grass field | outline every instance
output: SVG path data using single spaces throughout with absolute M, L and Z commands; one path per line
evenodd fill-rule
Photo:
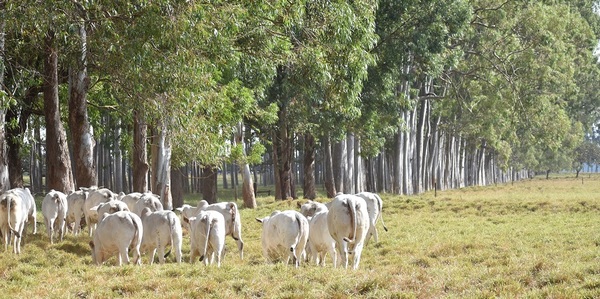
M 266 216 L 276 209 L 296 209 L 296 201 L 274 202 L 273 197 L 259 198 L 259 209 L 241 210 L 246 257 L 240 261 L 233 239 L 227 238 L 227 252 L 221 268 L 207 267 L 200 263 L 189 264 L 189 241 L 184 231 L 184 264 L 174 264 L 172 255 L 166 265 L 149 265 L 145 255 L 144 265 L 116 267 L 114 258 L 102 267 L 92 266 L 87 234 L 76 237 L 68 235 L 64 241 L 50 246 L 43 224 L 38 225 L 38 235 L 28 235 L 20 256 L 7 252 L 0 253 L 0 298 L 311 298 L 586 298 L 600 298 L 600 176 L 584 174 L 583 179 L 563 176 L 546 180 L 541 178 L 510 184 L 448 191 L 411 196 L 382 195 L 384 202 L 384 219 L 390 231 L 384 232 L 379 224 L 380 243 L 372 242 L 365 247 L 359 270 L 333 269 L 330 260 L 325 268 L 304 264 L 298 269 L 281 264 L 267 264 L 261 254 L 260 241 L 261 225 L 253 218 Z M 195 204 L 199 198 L 188 198 L 189 203 Z M 42 217 L 39 212 L 38 222 L 43 222 Z

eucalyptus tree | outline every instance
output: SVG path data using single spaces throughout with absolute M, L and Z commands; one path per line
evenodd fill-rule
M 363 154 L 367 156 L 375 156 L 385 145 L 392 154 L 392 186 L 390 190 L 396 193 L 406 193 L 419 192 L 424 184 L 423 178 L 428 175 L 425 171 L 427 145 L 430 141 L 426 139 L 431 128 L 431 112 L 432 100 L 442 98 L 445 94 L 442 72 L 445 67 L 452 67 L 459 57 L 459 49 L 453 48 L 453 43 L 463 32 L 471 14 L 469 1 L 442 1 L 380 1 L 377 16 L 376 31 L 379 36 L 379 41 L 373 52 L 378 58 L 377 64 L 369 69 L 369 75 L 362 96 L 361 109 L 363 113 L 358 126 L 358 135 L 363 137 Z
M 5 47 L 6 25 L 6 0 L 0 0 L 0 191 L 4 191 L 10 188 L 8 181 L 8 173 L 6 149 L 5 132 L 4 128 L 5 122 L 5 110 L 9 100 L 6 90 L 4 80 L 4 75 L 6 62 Z
M 278 108 L 278 122 L 269 128 L 271 132 L 276 173 L 276 198 L 281 199 L 293 197 L 291 168 L 293 143 L 296 134 L 305 134 L 309 143 L 312 135 L 318 138 L 330 132 L 335 139 L 343 136 L 352 120 L 361 115 L 357 107 L 359 92 L 366 74 L 366 68 L 374 60 L 368 50 L 373 46 L 376 39 L 374 32 L 374 15 L 377 3 L 373 1 L 333 2 L 311 1 L 297 1 L 289 6 L 274 24 L 279 34 L 288 41 L 290 49 L 289 55 L 286 60 L 277 66 L 277 71 L 266 101 L 262 105 L 275 103 Z M 308 146 L 304 150 L 310 155 L 312 147 Z M 305 159 L 305 165 L 312 163 Z

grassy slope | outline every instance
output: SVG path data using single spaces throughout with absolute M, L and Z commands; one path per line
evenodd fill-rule
M 273 202 L 272 198 L 259 198 L 259 208 L 255 210 L 241 210 L 246 259 L 240 260 L 232 238 L 227 240 L 228 251 L 221 268 L 207 267 L 200 263 L 189 265 L 189 239 L 184 240 L 184 264 L 170 264 L 114 267 L 114 259 L 102 267 L 92 266 L 87 236 L 67 236 L 65 241 L 50 246 L 43 225 L 38 226 L 39 235 L 29 235 L 20 256 L 4 252 L 0 253 L 0 298 L 68 297 L 73 298 L 139 297 L 166 298 L 196 297 L 221 298 L 283 297 L 288 298 L 339 298 L 356 297 L 379 298 L 481 298 L 492 297 L 513 298 L 517 297 L 600 298 L 600 259 L 599 252 L 600 176 L 586 176 L 584 180 L 571 178 L 538 179 L 512 184 L 439 192 L 435 199 L 432 193 L 409 197 L 384 195 L 384 218 L 390 231 L 385 233 L 380 226 L 380 242 L 366 245 L 359 270 L 332 269 L 330 265 L 324 268 L 304 264 L 299 270 L 280 264 L 266 264 L 261 254 L 260 241 L 261 226 L 253 219 L 270 214 L 275 209 L 295 209 L 296 202 Z M 189 198 L 191 204 L 199 199 Z

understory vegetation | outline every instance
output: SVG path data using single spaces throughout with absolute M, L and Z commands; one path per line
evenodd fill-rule
M 77 236 L 67 235 L 64 241 L 50 245 L 38 211 L 38 235 L 28 234 L 20 256 L 5 251 L 0 254 L 0 298 L 105 298 L 110 297 L 149 298 L 343 298 L 354 297 L 377 298 L 524 298 L 598 298 L 600 294 L 600 222 L 600 175 L 585 175 L 579 178 L 564 176 L 530 180 L 487 187 L 471 187 L 458 190 L 431 192 L 415 196 L 382 195 L 384 202 L 383 216 L 389 231 L 385 232 L 379 223 L 379 243 L 372 241 L 365 247 L 359 271 L 333 267 L 329 258 L 324 268 L 304 263 L 299 269 L 281 264 L 268 264 L 263 257 L 260 243 L 261 225 L 253 218 L 266 216 L 276 209 L 297 209 L 297 203 L 304 200 L 275 201 L 273 197 L 259 197 L 257 209 L 241 209 L 245 247 L 245 260 L 240 260 L 234 241 L 228 236 L 226 254 L 221 268 L 200 263 L 189 264 L 189 237 L 184 230 L 184 263 L 176 264 L 172 255 L 165 265 L 148 265 L 148 254 L 144 255 L 142 266 L 127 265 L 117 268 L 114 257 L 101 267 L 92 265 L 87 233 Z M 185 202 L 195 205 L 200 198 L 188 197 Z

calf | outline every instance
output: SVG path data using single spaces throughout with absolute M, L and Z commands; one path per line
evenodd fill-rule
M 375 242 L 378 242 L 378 234 L 376 226 L 377 221 L 381 218 L 382 225 L 385 231 L 389 231 L 385 225 L 382 214 L 382 205 L 383 203 L 381 198 L 378 194 L 369 192 L 363 192 L 355 194 L 355 195 L 364 199 L 367 205 L 367 209 L 370 221 L 368 233 L 365 242 L 366 245 L 373 234 Z
M 51 244 L 53 244 L 53 239 L 55 230 L 58 231 L 60 237 L 60 241 L 64 240 L 63 239 L 65 227 L 65 220 L 67 215 L 68 205 L 67 200 L 67 196 L 63 193 L 59 191 L 51 190 L 44 198 L 42 202 L 42 212 L 45 222 L 47 233 Z
M 337 256 L 335 244 L 335 240 L 331 236 L 329 231 L 327 222 L 328 208 L 323 204 L 310 200 L 301 206 L 301 212 L 305 217 L 306 215 L 309 222 L 309 237 L 307 247 L 308 257 L 318 265 L 324 266 L 324 259 L 327 252 L 331 255 L 334 267 L 336 266 Z
M 158 248 L 159 261 L 162 265 L 165 260 L 165 247 L 170 244 L 175 252 L 177 264 L 181 262 L 182 249 L 182 229 L 180 220 L 174 212 L 165 210 L 152 212 L 149 208 L 143 208 L 141 218 L 143 226 L 143 235 L 140 252 L 143 253 L 151 250 L 150 263 L 152 265 Z
M 91 189 L 89 194 L 84 203 L 84 214 L 86 222 L 89 228 L 89 234 L 91 237 L 98 221 L 98 215 L 96 211 L 92 210 L 93 207 L 111 200 L 116 200 L 117 196 L 111 190 L 104 188 L 99 189 Z
M 181 214 L 183 228 L 184 226 L 187 231 L 190 231 L 189 220 L 190 218 L 194 217 L 200 212 L 200 208 L 191 206 L 192 205 L 187 204 L 183 204 L 182 207 L 176 208 L 175 210 L 179 211 Z
M 108 258 L 116 253 L 118 256 L 118 266 L 122 265 L 123 260 L 129 264 L 129 249 L 133 249 L 133 258 L 135 264 L 141 264 L 140 255 L 140 249 L 143 233 L 143 227 L 140 217 L 129 211 L 120 211 L 113 214 L 105 215 L 103 220 L 99 222 L 96 231 L 94 232 L 93 239 L 89 244 L 91 248 L 92 256 L 92 261 L 98 265 L 102 265 Z
M 162 211 L 163 207 L 158 196 L 149 192 L 145 193 L 144 193 L 136 203 L 133 210 L 132 211 L 139 216 L 141 216 L 143 208 L 149 208 L 152 212 L 157 211 Z
M 365 239 L 370 225 L 366 202 L 358 196 L 346 194 L 338 194 L 331 203 L 328 214 L 327 219 L 328 228 L 331 236 L 336 242 L 336 248 L 341 256 L 341 260 L 346 269 L 348 266 L 348 254 L 353 254 L 353 269 L 358 269 L 361 255 Z
M 223 251 L 225 243 L 225 220 L 222 214 L 216 211 L 209 210 L 207 211 L 202 211 L 196 216 L 189 219 L 191 231 L 190 230 L 191 243 L 190 262 L 193 263 L 196 257 L 200 255 L 200 261 L 204 261 L 206 265 L 213 263 L 216 256 L 217 263 L 217 267 L 220 267 L 221 260 L 223 255 Z
M 209 205 L 207 201 L 201 200 L 198 204 L 197 208 L 201 210 L 209 210 L 216 211 L 222 214 L 225 220 L 225 226 L 226 234 L 232 237 L 236 241 L 241 259 L 243 259 L 243 251 L 244 243 L 241 236 L 241 220 L 239 211 L 236 202 L 221 202 Z
M 69 228 L 73 223 L 73 235 L 79 235 L 81 228 L 81 221 L 85 214 L 84 209 L 85 202 L 88 195 L 88 191 L 79 190 L 72 193 L 67 196 L 67 202 L 68 208 L 67 212 L 66 223 Z
M 287 210 L 282 212 L 278 211 L 273 212 L 271 215 L 261 219 L 256 218 L 257 221 L 262 223 L 263 227 L 261 242 L 262 241 L 263 254 L 269 261 L 273 261 L 286 259 L 287 264 L 291 259 L 297 269 L 300 264 L 300 257 L 303 256 L 309 233 L 309 225 L 306 217 L 296 211 L 291 210 Z
M 8 246 L 11 241 L 11 236 L 12 234 L 13 252 L 17 254 L 21 252 L 20 248 L 22 235 L 28 216 L 27 208 L 24 204 L 24 200 L 16 193 L 8 191 L 0 196 L 0 232 L 1 232 L 5 242 L 5 251 L 8 251 Z

